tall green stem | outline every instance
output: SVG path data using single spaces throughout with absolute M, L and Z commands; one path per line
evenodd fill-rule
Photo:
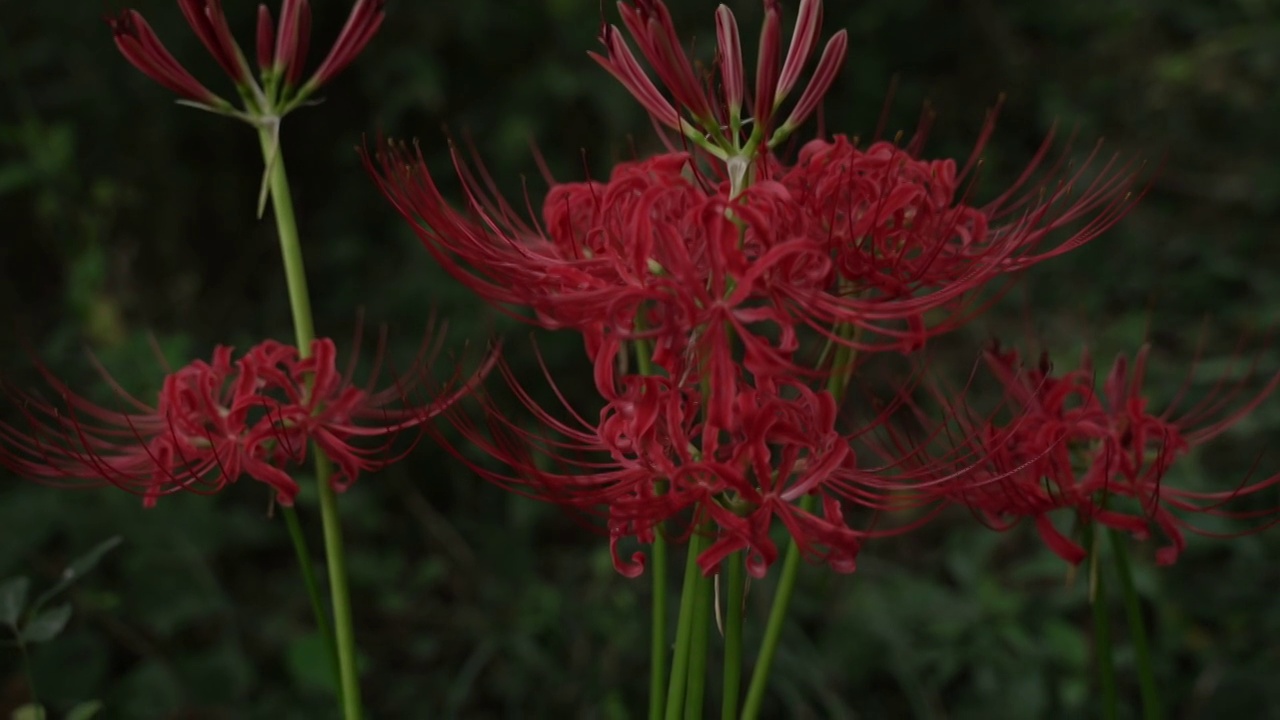
M 1116 530 L 1109 530 L 1109 534 L 1117 572 L 1120 582 L 1131 638 L 1134 644 L 1138 668 L 1144 720 L 1160 720 L 1164 717 L 1161 698 L 1154 672 L 1154 665 L 1145 627 L 1141 604 L 1136 588 L 1124 538 Z
M 360 692 L 356 666 L 356 650 L 340 520 L 335 494 L 331 484 L 332 468 L 328 458 L 317 448 L 313 448 L 317 485 L 321 513 L 337 652 L 344 720 L 360 720 L 362 715 Z M 271 128 L 261 127 L 259 133 L 264 160 L 267 166 L 269 187 L 277 228 L 299 355 L 308 356 L 315 334 L 302 253 L 287 175 L 281 149 Z
M 335 687 L 341 694 L 341 678 L 336 647 L 333 635 L 331 620 L 326 610 L 312 564 L 312 556 L 296 510 L 285 506 L 282 510 L 302 574 L 320 635 L 324 644 L 333 676 Z
M 650 572 L 652 581 L 651 660 L 650 675 L 649 720 L 662 720 L 665 707 L 668 645 L 666 639 L 668 610 L 667 583 L 668 549 L 662 526 L 660 522 L 654 529 L 654 540 L 652 546 Z M 653 374 L 651 343 L 642 339 L 638 339 L 633 342 L 638 372 L 645 377 Z M 660 495 L 664 488 L 658 487 L 654 491 Z
M 789 604 L 797 579 L 801 556 L 799 545 L 793 539 L 786 553 L 761 645 L 761 649 L 753 670 L 741 716 L 742 720 L 753 720 L 759 716 L 772 665 L 785 623 Z M 803 511 L 812 512 L 817 499 L 812 495 L 801 498 L 800 505 Z
M 701 720 L 704 716 L 703 711 L 709 649 L 710 628 L 714 599 L 713 579 L 704 576 L 700 570 L 695 577 L 695 601 L 690 642 L 688 675 L 684 718 Z
M 1091 599 L 1095 648 L 1095 657 L 1103 704 L 1102 717 L 1106 720 L 1117 720 L 1119 703 L 1114 664 L 1114 658 L 1105 582 L 1100 571 L 1100 548 L 1097 542 L 1097 533 L 1091 525 L 1086 530 L 1087 545 L 1091 556 L 1090 574 L 1092 595 Z
M 651 554 L 652 593 L 651 656 L 649 710 L 649 720 L 662 720 L 666 698 L 666 659 L 669 651 L 666 638 L 667 626 L 667 545 L 661 531 L 662 527 L 657 527 L 655 533 Z
M 688 553 L 682 587 L 675 646 L 667 691 L 665 720 L 681 720 L 684 707 L 686 685 L 688 678 L 691 642 L 694 630 L 693 623 L 694 610 L 697 600 L 697 582 L 700 576 L 697 558 L 703 548 L 703 536 L 696 531 L 691 535 L 688 545 Z
M 789 543 L 761 646 L 760 652 L 753 670 L 742 714 L 742 720 L 753 720 L 759 715 L 772 666 L 797 578 L 801 557 L 799 545 L 793 536 Z M 847 391 L 857 354 L 850 345 L 861 335 L 861 328 L 841 324 L 835 330 L 836 334 L 848 342 L 835 344 L 827 387 L 838 407 Z M 817 505 L 817 496 L 807 495 L 799 501 L 802 512 L 813 513 Z
M 723 572 L 726 577 L 724 636 L 724 675 L 722 697 L 722 720 L 736 720 L 741 686 L 743 613 L 743 608 L 745 593 L 745 553 L 736 553 L 725 560 L 722 565 Z

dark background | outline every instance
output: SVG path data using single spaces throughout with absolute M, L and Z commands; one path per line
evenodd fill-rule
M 936 361 L 966 368 L 987 336 L 1025 337 L 1026 318 L 1068 364 L 1087 341 L 1103 359 L 1153 338 L 1158 361 L 1151 395 L 1169 396 L 1192 365 L 1196 337 L 1206 336 L 1202 369 L 1222 368 L 1240 334 L 1280 321 L 1280 134 L 1280 4 L 1269 0 L 1134 1 L 865 0 L 827 3 L 827 31 L 850 29 L 850 57 L 825 109 L 828 129 L 866 136 L 874 130 L 892 76 L 900 79 L 887 130 L 910 129 L 926 98 L 940 114 L 929 154 L 965 157 L 987 109 L 1002 92 L 1009 97 L 988 159 L 991 182 L 1016 173 L 1055 121 L 1081 156 L 1102 136 L 1109 151 L 1142 155 L 1160 166 L 1142 206 L 1104 239 L 1032 272 L 1004 304 L 944 345 Z M 0 0 L 0 308 L 5 379 L 21 387 L 37 379 L 21 341 L 75 388 L 106 401 L 86 347 L 128 388 L 146 396 L 163 377 L 150 337 L 176 365 L 208 354 L 213 345 L 292 337 L 272 221 L 254 220 L 261 161 L 252 131 L 233 121 L 184 108 L 116 55 L 100 2 L 40 3 Z M 452 353 L 502 332 L 517 372 L 537 382 L 527 328 L 501 319 L 440 272 L 361 170 L 355 147 L 380 132 L 419 139 L 442 179 L 451 176 L 441 127 L 473 138 L 489 169 L 514 199 L 526 176 L 535 204 L 544 190 L 529 148 L 535 142 L 561 180 L 606 176 L 610 163 L 657 147 L 642 111 L 584 52 L 597 49 L 598 1 L 399 0 L 367 52 L 324 91 L 325 103 L 290 115 L 283 132 L 321 333 L 348 339 L 359 317 L 388 325 L 394 353 L 411 354 L 433 308 L 449 321 Z M 626 581 L 611 570 L 606 543 L 550 508 L 501 493 L 424 443 L 407 462 L 363 480 L 342 499 L 370 717 L 640 717 L 646 688 L 648 580 Z M 33 654 L 40 695 L 54 710 L 101 697 L 111 718 L 311 718 L 332 716 L 310 615 L 282 522 L 265 518 L 266 492 L 246 482 L 217 497 L 167 497 L 152 511 L 119 491 L 59 492 L 0 475 L 0 578 L 24 573 L 49 585 L 67 560 L 115 533 L 126 541 L 73 595 L 77 613 L 67 633 Z M 1029 531 L 995 535 L 959 511 L 912 535 L 870 545 L 853 577 L 806 567 L 776 667 L 768 716 L 803 718 L 1095 718 L 1086 591 Z M 1138 573 L 1167 702 L 1181 718 L 1279 718 L 1280 532 L 1225 540 L 1196 538 L 1177 567 L 1156 570 L 1141 545 Z M 1226 489 L 1239 482 L 1280 428 L 1280 403 L 1272 402 L 1213 447 L 1186 460 L 1176 481 Z M 231 92 L 170 1 L 145 0 L 138 5 L 176 56 L 217 92 Z M 572 337 L 538 334 L 538 343 L 557 377 L 581 377 L 586 366 Z M 673 2 L 682 33 L 709 52 L 714 2 Z M 316 1 L 312 64 L 337 33 L 349 4 Z M 28 697 L 16 652 L 0 656 L 0 713 Z M 753 57 L 761 5 L 731 1 Z M 1132 652 L 1121 628 L 1117 658 L 1126 699 L 1135 695 Z M 238 37 L 252 44 L 252 4 L 226 0 Z M 752 586 L 749 622 L 759 632 L 773 580 Z M 303 495 L 304 522 L 319 535 L 310 495 Z M 1262 353 L 1263 370 L 1280 368 L 1275 352 Z

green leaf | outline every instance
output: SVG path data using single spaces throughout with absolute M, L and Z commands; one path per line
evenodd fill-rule
M 296 686 L 310 690 L 320 690 L 329 691 L 337 689 L 328 648 L 320 635 L 314 632 L 302 636 L 290 643 L 287 653 L 287 666 Z
M 79 704 L 73 707 L 65 716 L 65 720 L 88 720 L 96 715 L 103 709 L 104 705 L 100 700 L 90 700 Z
M 56 637 L 66 626 L 70 619 L 72 612 L 71 603 L 63 603 L 40 613 L 23 626 L 20 636 L 23 641 L 33 643 L 46 642 Z
M 38 704 L 30 703 L 15 708 L 11 715 L 11 720 L 46 720 L 47 714 L 43 707 Z
M 24 577 L 15 577 L 0 584 L 0 622 L 15 628 L 25 606 L 30 584 L 29 578 Z
M 121 536 L 114 536 L 100 543 L 86 553 L 70 563 L 63 572 L 58 582 L 39 596 L 32 606 L 32 611 L 38 611 L 43 604 L 68 588 L 81 577 L 94 568 L 106 554 L 124 542 Z

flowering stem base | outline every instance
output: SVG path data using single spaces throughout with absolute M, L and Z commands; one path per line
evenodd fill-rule
M 345 720 L 360 720 L 362 713 L 356 659 L 357 655 L 343 544 L 342 532 L 335 493 L 329 481 L 332 471 L 329 459 L 316 449 L 316 471 L 333 614 Z
M 762 641 L 761 648 L 751 678 L 741 716 L 742 720 L 755 720 L 759 715 L 774 658 L 779 644 L 783 627 L 785 623 L 790 600 L 794 590 L 801 559 L 801 552 L 798 544 L 794 538 L 789 543 Z M 800 506 L 804 512 L 812 512 L 816 506 L 816 497 L 809 495 L 800 500 Z
M 700 628 L 694 627 L 695 607 L 698 601 L 697 590 L 701 575 L 697 560 L 705 545 L 705 540 L 701 534 L 695 531 L 691 535 L 688 545 L 688 554 L 683 581 L 674 653 L 667 690 L 665 720 L 681 720 L 684 709 L 693 634 Z
M 741 552 L 727 558 L 723 565 L 723 571 L 726 578 L 724 636 L 724 668 L 722 720 L 736 720 L 741 686 L 743 613 L 745 597 L 745 555 Z
M 1094 527 L 1090 526 L 1086 528 L 1086 538 L 1091 557 L 1090 566 L 1091 598 L 1094 638 L 1094 648 L 1102 701 L 1102 709 L 1101 716 L 1106 720 L 1117 720 L 1119 704 L 1114 662 L 1113 645 L 1111 636 L 1110 619 L 1105 584 L 1100 571 L 1100 558 L 1101 550 Z
M 655 532 L 651 555 L 652 563 L 651 573 L 653 581 L 650 684 L 649 715 L 650 720 L 662 720 L 666 693 L 666 660 L 668 652 L 667 635 L 667 544 L 661 527 L 657 527 Z
M 1144 720 L 1160 720 L 1164 717 L 1159 690 L 1154 673 L 1154 666 L 1143 617 L 1140 600 L 1136 588 L 1123 536 L 1115 530 L 1110 530 L 1109 534 L 1117 573 L 1119 577 L 1131 638 L 1134 645 L 1138 669 Z
M 694 601 L 694 610 L 689 652 L 689 665 L 684 717 L 689 720 L 705 717 L 703 712 L 709 650 L 710 628 L 714 599 L 712 579 L 705 576 L 700 570 L 695 576 Z
M 326 609 L 312 564 L 312 556 L 296 510 L 291 507 L 281 507 L 286 523 L 316 620 L 317 628 L 325 647 L 336 688 L 341 692 L 341 678 L 335 641 L 333 636 L 332 621 Z

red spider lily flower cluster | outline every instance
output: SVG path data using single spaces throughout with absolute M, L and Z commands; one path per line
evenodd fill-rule
M 179 8 L 197 37 L 232 81 L 246 106 L 244 115 L 251 119 L 267 115 L 278 118 L 295 108 L 347 66 L 368 44 L 384 19 L 385 0 L 356 0 L 346 23 L 326 57 L 308 78 L 302 79 L 310 41 L 311 13 L 308 0 L 283 0 L 277 28 L 266 5 L 259 5 L 255 50 L 259 74 L 256 78 L 244 53 L 231 34 L 221 0 L 178 0 Z M 140 13 L 131 8 L 108 20 L 118 49 L 133 66 L 189 103 L 220 113 L 239 115 L 232 103 L 206 88 L 172 56 Z
M 947 438 L 948 418 L 926 424 L 923 440 L 909 441 L 888 426 L 897 409 L 915 407 L 910 386 L 896 390 L 869 422 L 850 429 L 838 411 L 857 357 L 878 353 L 911 354 L 974 316 L 999 280 L 1088 243 L 1115 224 L 1135 202 L 1136 166 L 1093 154 L 1073 168 L 1050 160 L 1052 134 L 1016 182 L 985 204 L 971 198 L 979 158 L 993 130 L 994 112 L 965 163 L 922 158 L 927 122 L 905 146 L 880 141 L 864 147 L 844 136 L 810 140 L 792 160 L 775 153 L 781 139 L 793 134 L 827 92 L 848 47 L 844 32 L 832 37 L 789 115 L 780 114 L 819 41 L 821 0 L 802 0 L 792 43 L 783 51 L 777 2 L 767 0 L 753 98 L 748 93 L 737 23 L 725 6 L 716 13 L 720 94 L 713 92 L 681 48 L 667 8 L 656 0 L 618 3 L 623 22 L 658 82 L 650 78 L 615 26 L 603 30 L 604 54 L 593 56 L 639 100 L 659 128 L 679 132 L 680 146 L 668 138 L 668 152 L 616 166 L 607 181 L 553 184 L 538 219 L 527 219 L 493 191 L 493 180 L 452 151 L 465 194 L 464 208 L 450 206 L 417 150 L 391 141 L 364 157 L 371 176 L 442 267 L 479 295 L 515 313 L 526 307 L 540 326 L 575 330 L 583 336 L 603 408 L 598 417 L 544 409 L 504 373 L 543 429 L 536 431 L 490 407 L 485 428 L 460 413 L 448 413 L 470 443 L 517 470 L 513 473 L 472 466 L 508 488 L 606 518 L 617 570 L 631 577 L 642 571 L 643 554 L 625 555 L 622 540 L 648 542 L 672 519 L 711 539 L 699 562 L 708 574 L 729 554 L 745 550 L 751 574 L 763 575 L 778 555 L 772 532 L 780 524 L 809 557 L 848 572 L 864 539 L 910 529 L 934 515 L 920 510 L 964 502 L 991 516 L 1043 513 L 1066 502 L 1090 518 L 1135 532 L 1149 522 L 1105 508 L 1104 492 L 1184 508 L 1198 496 L 1161 487 L 1167 463 L 1139 463 L 1158 437 L 1167 460 L 1231 423 L 1194 431 L 1188 423 L 1144 415 L 1139 378 L 1114 380 L 1074 431 L 1088 436 L 1101 465 L 1085 481 L 1062 475 L 1058 492 L 1046 496 L 1038 462 L 1079 451 L 1070 434 L 1048 432 L 1038 404 L 1011 390 L 1010 402 L 1028 413 L 1006 427 L 965 412 L 964 433 Z M 852 510 L 884 514 L 911 509 L 904 522 L 855 528 Z M 1150 519 L 1177 542 L 1179 522 L 1163 510 L 1151 510 Z M 1049 378 L 1017 375 L 1005 358 L 1005 375 L 1042 390 Z M 1068 560 L 1076 554 L 1045 526 L 1046 539 Z M 927 446 L 942 438 L 951 444 L 941 455 L 928 455 Z M 1083 394 L 1082 374 L 1062 385 Z
M 1055 375 L 1046 355 L 1036 364 L 1025 363 L 1017 352 L 994 348 L 985 353 L 986 364 L 1003 387 L 1013 412 L 1005 423 L 986 419 L 974 423 L 972 412 L 954 403 L 946 411 L 965 428 L 961 431 L 983 462 L 938 483 L 935 489 L 946 499 L 973 508 L 991 528 L 1007 529 L 1029 518 L 1048 547 L 1072 565 L 1085 560 L 1087 550 L 1055 527 L 1051 514 L 1064 510 L 1073 512 L 1082 527 L 1094 523 L 1145 539 L 1157 528 L 1169 541 L 1155 553 L 1158 564 L 1173 564 L 1185 547 L 1184 529 L 1205 534 L 1184 516 L 1190 514 L 1254 520 L 1275 515 L 1277 508 L 1233 511 L 1225 508 L 1229 502 L 1280 484 L 1280 474 L 1222 491 L 1207 492 L 1178 488 L 1166 476 L 1175 462 L 1195 448 L 1221 435 L 1259 406 L 1280 384 L 1280 374 L 1270 377 L 1260 390 L 1250 392 L 1245 379 L 1235 384 L 1219 382 L 1203 396 L 1187 404 L 1191 377 L 1162 414 L 1154 413 L 1144 391 L 1150 348 L 1145 345 L 1132 361 L 1119 355 L 1099 386 L 1091 355 L 1086 351 L 1077 369 Z
M 362 473 L 379 470 L 402 457 L 391 449 L 396 436 L 416 429 L 449 406 L 474 383 L 468 379 L 457 392 L 442 392 L 435 401 L 416 406 L 410 399 L 411 384 L 396 384 L 381 390 L 373 389 L 376 371 L 367 388 L 354 385 L 350 373 L 338 370 L 334 343 L 326 338 L 313 342 L 310 355 L 302 358 L 296 348 L 273 341 L 262 342 L 236 358 L 232 347 L 218 346 L 210 361 L 198 360 L 167 375 L 154 407 L 131 396 L 103 371 L 103 380 L 115 390 L 127 410 L 111 410 L 74 392 L 46 370 L 42 371 L 57 400 L 9 387 L 8 391 L 26 422 L 26 429 L 0 422 L 0 464 L 27 478 L 60 486 L 110 485 L 143 495 L 145 506 L 152 507 L 160 496 L 183 490 L 214 493 L 245 476 L 271 487 L 281 505 L 292 506 L 299 487 L 287 470 L 304 462 L 311 445 L 335 463 L 333 489 L 344 492 Z

